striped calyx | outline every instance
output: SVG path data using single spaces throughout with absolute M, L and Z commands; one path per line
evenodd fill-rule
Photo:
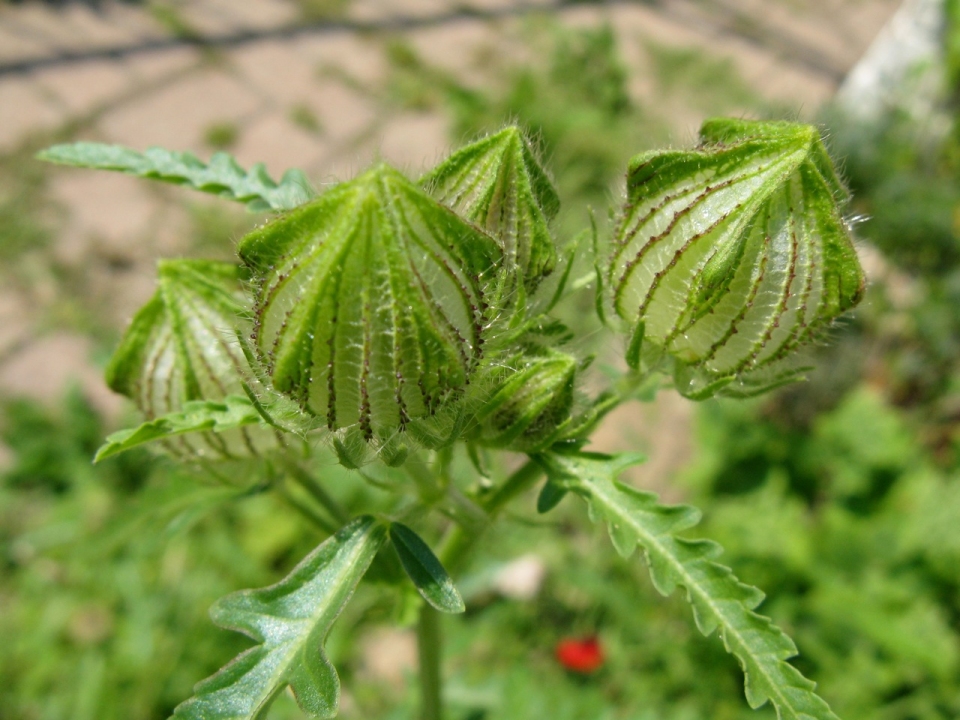
M 243 382 L 255 389 L 259 387 L 237 338 L 236 329 L 244 310 L 242 269 L 233 264 L 199 260 L 166 260 L 159 263 L 157 291 L 151 300 L 137 313 L 107 367 L 107 381 L 111 389 L 132 399 L 149 420 L 183 410 L 185 402 L 197 400 L 220 400 L 229 395 L 244 395 Z M 168 449 L 180 456 L 230 459 L 259 455 L 278 446 L 279 439 L 271 429 L 249 427 L 218 433 L 208 432 L 185 435 L 165 443 Z
M 481 444 L 520 452 L 534 452 L 549 446 L 570 419 L 574 408 L 576 374 L 579 364 L 574 358 L 561 352 L 549 350 L 535 355 L 521 354 L 503 369 L 495 369 L 502 375 L 490 399 L 483 403 L 476 415 L 475 439 Z
M 518 290 L 533 292 L 542 280 L 554 270 L 557 262 L 557 253 L 547 225 L 559 210 L 559 198 L 552 184 L 520 130 L 515 127 L 509 127 L 460 149 L 420 179 L 420 184 L 437 199 L 485 230 L 499 242 L 503 253 L 504 293 L 511 294 Z
M 500 251 L 493 239 L 440 204 L 392 168 L 382 164 L 246 236 L 238 252 L 252 271 L 254 287 L 254 347 L 275 389 L 297 401 L 303 409 L 321 419 L 334 434 L 344 464 L 357 464 L 371 447 L 387 462 L 402 462 L 407 434 L 426 446 L 443 445 L 459 434 L 449 421 L 450 409 L 463 394 L 483 354 L 487 284 L 499 272 Z
M 701 130 L 701 146 L 693 151 L 653 151 L 633 159 L 627 177 L 627 201 L 617 228 L 604 282 L 608 308 L 633 328 L 632 353 L 642 337 L 642 349 L 634 360 L 654 367 L 665 355 L 672 358 L 678 390 L 692 397 L 705 397 L 717 392 L 734 395 L 756 393 L 794 377 L 790 357 L 798 347 L 817 338 L 823 328 L 862 299 L 865 280 L 839 206 L 848 199 L 815 127 L 787 122 L 757 122 L 723 119 L 707 121 Z

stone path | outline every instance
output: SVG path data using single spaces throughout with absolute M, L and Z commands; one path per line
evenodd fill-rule
M 732 62 L 748 86 L 767 98 L 808 117 L 827 98 L 897 6 L 896 0 L 822 0 L 800 3 L 784 0 L 669 0 L 573 5 L 556 8 L 550 1 L 468 0 L 450 18 L 450 4 L 439 0 L 352 0 L 334 25 L 305 20 L 302 3 L 291 0 L 202 0 L 165 4 L 167 15 L 128 4 L 104 1 L 96 8 L 76 2 L 54 7 L 35 2 L 7 6 L 0 0 L 0 156 L 13 153 L 35 138 L 71 128 L 70 137 L 126 144 L 139 149 L 156 144 L 209 156 L 219 139 L 246 165 L 263 160 L 276 175 L 292 165 L 303 168 L 319 184 L 348 177 L 378 155 L 413 172 L 427 166 L 449 148 L 448 119 L 439 111 L 399 111 L 382 101 L 388 74 L 382 33 L 355 31 L 373 24 L 396 27 L 427 61 L 482 85 L 484 52 L 525 58 L 520 27 L 541 17 L 520 12 L 535 6 L 550 7 L 559 21 L 573 26 L 611 23 L 632 76 L 630 90 L 640 102 L 651 102 L 650 60 L 645 43 L 698 50 Z M 185 209 L 185 193 L 112 174 L 53 171 L 48 190 L 58 210 L 52 254 L 63 274 L 80 279 L 86 299 L 95 301 L 109 324 L 119 329 L 152 291 L 155 257 L 187 253 L 197 214 Z M 122 405 L 104 389 L 90 357 L 91 341 L 50 321 L 51 307 L 57 307 L 57 287 L 47 272 L 0 285 L 0 393 L 56 400 L 68 382 L 77 381 L 98 406 L 114 415 Z M 680 141 L 693 137 L 704 111 L 666 100 Z M 604 441 L 611 447 L 636 441 L 611 435 Z M 689 404 L 654 412 L 689 413 Z M 239 228 L 245 220 L 227 216 Z

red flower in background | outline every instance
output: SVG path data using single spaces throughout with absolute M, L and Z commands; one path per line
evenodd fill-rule
M 602 648 L 596 635 L 580 639 L 563 639 L 557 645 L 555 651 L 557 659 L 565 669 L 579 673 L 587 674 L 595 672 L 603 665 L 604 657 Z

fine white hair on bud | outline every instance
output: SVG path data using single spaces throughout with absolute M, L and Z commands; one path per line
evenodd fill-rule
M 503 255 L 502 292 L 507 301 L 534 292 L 542 280 L 553 272 L 557 263 L 557 251 L 547 225 L 559 210 L 559 199 L 556 191 L 529 144 L 517 127 L 511 126 L 461 148 L 420 179 L 420 184 L 434 197 L 486 231 L 499 243 Z
M 240 243 L 240 256 L 251 270 L 254 292 L 253 347 L 275 389 L 297 401 L 303 409 L 319 418 L 335 436 L 335 444 L 345 465 L 359 465 L 368 449 L 376 450 L 387 463 L 401 463 L 406 453 L 404 436 L 433 448 L 456 439 L 457 433 L 443 420 L 462 397 L 483 356 L 487 289 L 500 272 L 501 252 L 494 239 L 441 204 L 394 169 L 380 165 L 353 180 L 334 187 L 314 201 L 254 231 Z
M 572 356 L 553 350 L 538 350 L 519 354 L 501 370 L 499 383 L 490 383 L 494 390 L 477 411 L 473 433 L 476 441 L 483 445 L 521 452 L 534 452 L 550 445 L 570 421 L 575 401 L 575 384 L 578 362 Z
M 632 334 L 630 364 L 654 367 L 666 361 L 672 365 L 678 390 L 691 397 L 707 397 L 715 393 L 752 394 L 796 377 L 791 358 L 799 347 L 814 340 L 834 319 L 860 302 L 865 282 L 840 206 L 848 198 L 815 127 L 793 123 L 711 119 L 701 129 L 701 146 L 694 151 L 653 151 L 633 159 L 627 175 L 627 201 L 619 220 L 604 279 L 607 308 L 625 321 Z
M 180 259 L 160 261 L 158 272 L 158 288 L 152 299 L 137 313 L 107 368 L 107 383 L 113 390 L 132 399 L 149 420 L 183 410 L 187 402 L 198 400 L 220 400 L 230 395 L 244 395 L 243 384 L 258 390 L 258 382 L 237 339 L 237 327 L 245 308 L 242 268 L 234 264 L 213 261 Z M 259 455 L 277 447 L 281 440 L 271 428 L 245 427 L 222 432 L 207 432 L 184 435 L 164 442 L 167 449 L 179 455 L 212 459 L 234 459 Z

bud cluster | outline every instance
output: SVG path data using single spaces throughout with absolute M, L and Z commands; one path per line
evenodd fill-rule
M 575 437 L 596 422 L 603 402 L 582 403 L 577 389 L 582 363 L 557 348 L 569 333 L 535 334 L 556 324 L 534 310 L 559 257 L 548 224 L 559 208 L 557 194 L 526 139 L 512 126 L 461 149 L 415 183 L 384 163 L 257 228 L 239 243 L 241 266 L 203 261 L 161 262 L 158 294 L 137 315 L 109 368 L 110 387 L 135 399 L 149 419 L 175 412 L 192 400 L 218 400 L 232 394 L 284 397 L 297 403 L 306 429 L 324 428 L 345 466 L 356 467 L 375 455 L 392 466 L 403 462 L 411 445 L 437 449 L 461 439 L 496 448 L 534 452 Z M 607 313 L 620 319 L 631 338 L 627 361 L 637 372 L 671 371 L 679 391 L 691 397 L 752 392 L 792 376 L 791 355 L 861 297 L 864 280 L 837 204 L 846 197 L 815 129 L 803 125 L 722 120 L 706 123 L 698 150 L 647 153 L 632 160 L 627 179 L 627 199 L 599 280 Z M 173 449 L 191 455 L 234 457 L 260 454 L 281 442 L 273 428 L 242 428 L 183 440 Z

